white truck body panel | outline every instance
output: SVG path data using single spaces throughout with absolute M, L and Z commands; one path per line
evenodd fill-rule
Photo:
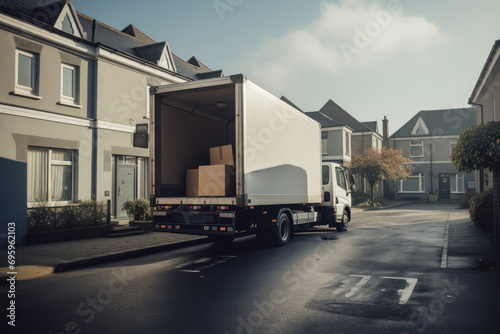
M 155 103 L 161 100 L 160 114 L 156 113 L 156 122 L 160 124 L 159 133 L 155 135 L 159 152 L 160 166 L 155 168 L 155 187 L 162 187 L 168 190 L 163 194 L 156 190 L 156 204 L 225 205 L 234 205 L 234 198 L 239 207 L 266 205 L 299 204 L 318 204 L 322 202 L 321 157 L 321 130 L 319 124 L 298 110 L 249 81 L 242 75 L 157 87 Z M 211 147 L 232 144 L 234 148 L 236 173 L 235 196 L 225 197 L 183 197 L 181 190 L 185 187 L 185 170 L 209 163 L 201 158 Z M 209 108 L 205 106 L 216 105 L 218 100 L 224 100 L 229 105 L 224 109 Z
M 252 83 L 248 81 L 244 85 L 243 136 L 243 168 L 245 205 L 277 205 L 295 203 L 322 203 L 321 185 L 321 132 L 319 124 L 301 112 Z

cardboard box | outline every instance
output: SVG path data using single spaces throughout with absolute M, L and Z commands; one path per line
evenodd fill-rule
M 186 172 L 186 197 L 198 197 L 199 195 L 199 169 L 188 169 Z
M 222 165 L 199 166 L 199 196 L 233 196 L 235 184 L 235 170 L 233 166 L 231 166 L 220 164 Z
M 210 148 L 210 161 L 211 165 L 227 165 L 234 166 L 233 150 L 232 145 L 226 145 L 222 146 L 214 147 Z

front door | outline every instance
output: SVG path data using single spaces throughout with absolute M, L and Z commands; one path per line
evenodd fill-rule
M 335 176 L 337 185 L 335 193 L 336 199 L 333 200 L 338 199 L 337 208 L 337 220 L 339 223 L 342 218 L 343 211 L 345 206 L 349 204 L 349 200 L 350 192 L 348 188 L 348 183 L 345 176 L 344 170 L 340 167 L 335 167 Z
M 122 208 L 124 203 L 128 200 L 134 200 L 136 196 L 136 182 L 135 178 L 136 172 L 136 166 L 124 165 L 118 165 L 117 168 L 116 193 L 116 218 L 127 218 L 127 212 Z
M 450 190 L 451 186 L 450 181 L 450 177 L 448 176 L 440 176 L 439 181 L 439 199 L 441 199 L 445 200 L 450 199 Z

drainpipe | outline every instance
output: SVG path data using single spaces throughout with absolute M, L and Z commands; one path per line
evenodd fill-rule
M 479 191 L 481 194 L 484 190 L 484 170 L 482 167 L 479 171 Z M 484 125 L 483 114 L 483 105 L 481 104 L 475 103 L 470 99 L 469 98 L 468 104 L 475 106 L 479 106 L 481 111 L 480 110 L 481 118 L 481 124 L 479 125 L 483 126 Z
M 434 192 L 433 191 L 433 159 L 432 144 L 430 144 L 430 182 L 431 180 L 430 193 Z

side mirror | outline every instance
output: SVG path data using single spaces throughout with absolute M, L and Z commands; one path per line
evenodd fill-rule
M 349 173 L 350 188 L 352 192 L 356 191 L 356 185 L 355 178 L 353 174 Z

